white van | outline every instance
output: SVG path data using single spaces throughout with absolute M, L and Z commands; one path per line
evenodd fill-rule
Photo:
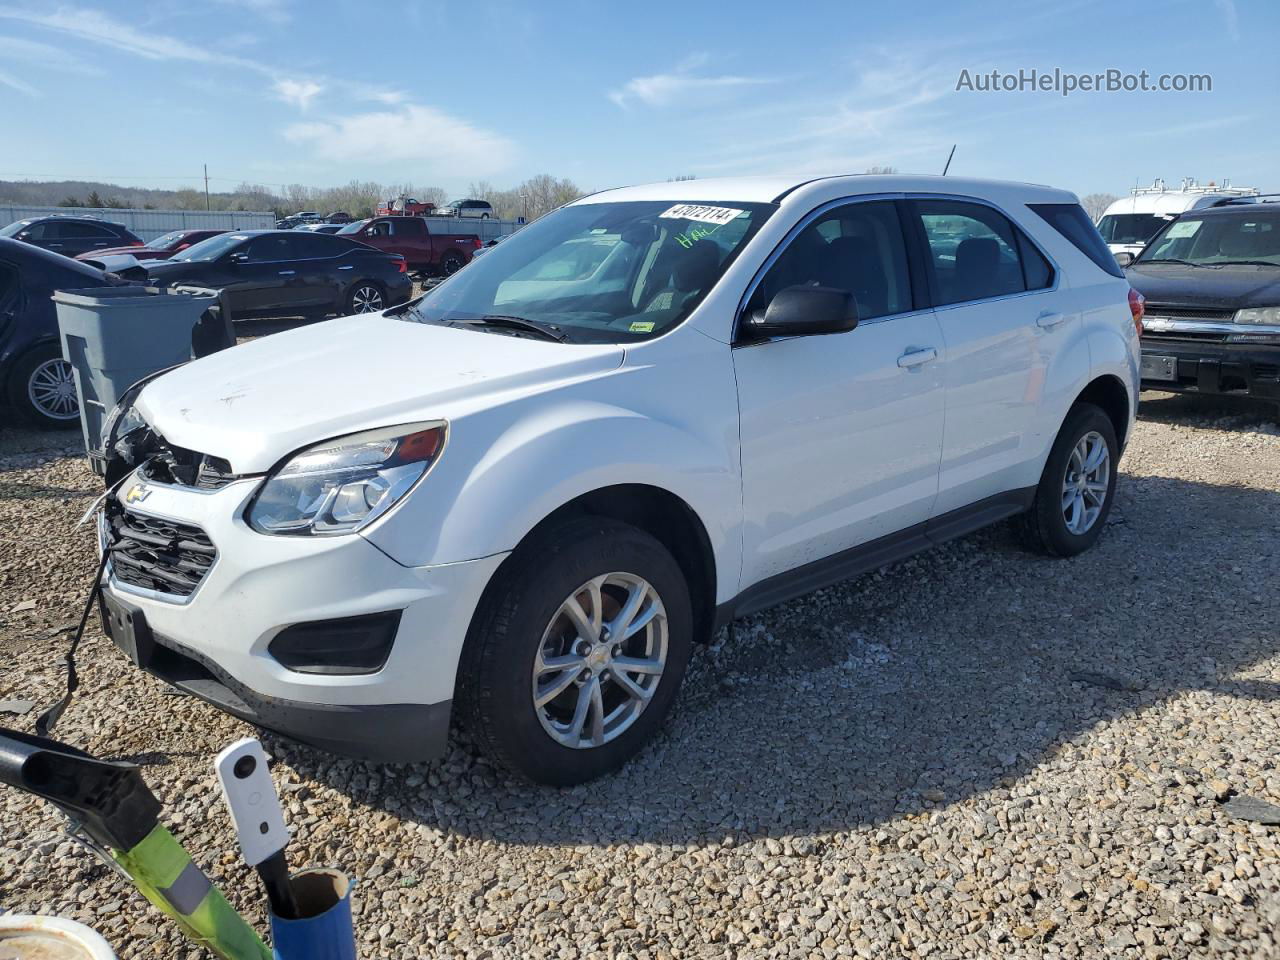
M 409 305 L 266 337 L 170 371 L 123 398 L 105 427 L 109 483 L 121 457 L 120 485 L 100 518 L 101 547 L 109 553 L 103 597 L 109 633 L 138 666 L 238 716 L 327 749 L 378 760 L 422 760 L 442 753 L 453 712 L 496 760 L 541 783 L 573 784 L 619 766 L 658 730 L 675 697 L 693 644 L 732 620 L 1019 513 L 1030 544 L 1058 557 L 1082 553 L 1103 533 L 1137 400 L 1141 304 L 1073 194 L 1045 187 L 948 177 L 855 176 L 813 179 L 695 180 L 599 192 L 541 218 Z
M 1189 210 L 1209 207 L 1221 199 L 1256 196 L 1260 193 L 1256 188 L 1233 188 L 1225 178 L 1220 186 L 1211 181 L 1202 187 L 1194 178 L 1184 178 L 1179 189 L 1167 189 L 1164 179 L 1156 179 L 1150 187 L 1133 187 L 1130 196 L 1116 201 L 1109 206 L 1098 222 L 1098 229 L 1113 254 L 1126 253 L 1135 258 L 1147 243 L 1166 222 Z

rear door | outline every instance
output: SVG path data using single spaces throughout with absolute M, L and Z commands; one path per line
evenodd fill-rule
M 892 199 L 845 202 L 815 215 L 786 241 L 753 293 L 746 310 L 764 309 L 775 294 L 794 285 L 819 285 L 852 291 L 858 304 L 859 324 L 849 332 L 739 344 L 733 351 L 739 393 L 743 496 L 743 588 L 798 570 L 868 542 L 924 523 L 936 496 L 945 409 L 941 367 L 945 351 L 936 318 L 913 294 L 899 212 Z
M 65 221 L 48 224 L 54 241 L 44 245 L 48 248 L 71 257 L 88 252 L 120 245 L 121 239 L 105 227 L 91 222 L 69 222 Z
M 1058 274 L 1046 255 L 1001 210 L 976 200 L 922 198 L 908 202 L 911 229 L 915 230 L 924 254 L 935 310 L 946 350 L 943 372 L 947 412 L 935 516 L 1017 488 L 1026 461 L 1039 454 L 1034 436 L 1048 370 L 1058 349 L 1081 318 L 1062 311 L 1061 299 L 1055 296 Z

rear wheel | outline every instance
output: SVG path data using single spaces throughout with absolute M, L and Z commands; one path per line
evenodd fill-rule
M 1112 420 L 1099 408 L 1090 403 L 1079 403 L 1070 411 L 1051 450 L 1031 510 L 1022 518 L 1029 546 L 1051 555 L 1065 557 L 1076 555 L 1091 547 L 1101 534 L 1114 499 L 1119 448 Z
M 463 721 L 481 749 L 511 770 L 536 782 L 554 785 L 577 784 L 616 769 L 641 749 L 663 723 L 680 685 L 692 645 L 692 616 L 687 586 L 677 562 L 659 542 L 639 529 L 604 518 L 589 518 L 563 523 L 513 555 L 486 597 L 468 638 L 460 670 Z
M 55 344 L 47 344 L 30 352 L 15 363 L 9 375 L 8 392 L 11 406 L 30 423 L 42 429 L 72 428 L 79 422 L 79 403 L 71 364 L 62 357 L 59 347 Z
M 441 271 L 444 276 L 449 276 L 455 273 L 466 264 L 462 256 L 456 252 L 449 252 L 443 256 L 440 262 Z
M 385 299 L 382 289 L 378 284 L 367 281 L 361 281 L 352 288 L 348 296 L 347 308 L 349 314 L 360 314 L 380 311 L 385 308 Z

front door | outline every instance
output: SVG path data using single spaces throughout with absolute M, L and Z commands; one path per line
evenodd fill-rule
M 739 391 L 744 513 L 742 589 L 927 520 L 936 495 L 943 428 L 942 338 L 932 310 L 915 308 L 898 208 L 891 199 L 849 202 L 820 213 L 793 235 L 754 291 L 746 310 L 763 309 L 777 292 L 792 285 L 816 285 L 852 290 L 858 305 L 859 324 L 849 332 L 741 344 L 733 350 Z

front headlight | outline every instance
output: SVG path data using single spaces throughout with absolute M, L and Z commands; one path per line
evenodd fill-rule
M 100 431 L 100 446 L 105 451 L 110 449 L 114 442 L 141 428 L 146 427 L 146 422 L 138 412 L 132 402 L 132 398 L 128 398 L 115 405 L 103 420 Z
M 445 443 L 446 424 L 438 421 L 376 430 L 337 438 L 303 450 L 270 475 L 248 509 L 246 518 L 251 527 L 261 533 L 277 535 L 335 535 L 355 532 L 383 514 L 408 493 L 437 459 Z
M 1270 307 L 1259 307 L 1242 309 L 1237 311 L 1234 317 L 1234 322 L 1242 324 L 1255 324 L 1280 325 L 1280 305 Z

